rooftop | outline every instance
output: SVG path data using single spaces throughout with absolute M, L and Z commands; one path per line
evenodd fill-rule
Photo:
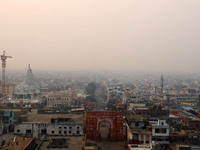
M 128 143 L 128 148 L 131 150 L 151 150 L 151 148 L 149 146 L 145 145 L 129 144 Z
M 5 140 L 5 144 L 2 149 L 3 150 L 21 150 L 25 148 L 33 139 L 34 138 L 26 138 L 14 136 L 9 137 L 11 138 L 6 138 Z
M 71 91 L 64 91 L 60 92 L 51 92 L 47 94 L 47 97 L 63 97 L 70 96 L 71 95 Z
M 136 122 L 140 121 L 138 122 L 143 122 L 143 121 L 145 118 L 141 115 L 128 115 L 127 118 L 129 121 L 138 121 Z
M 53 150 L 57 149 L 62 150 L 81 150 L 84 145 L 84 139 L 83 141 L 84 137 L 82 136 L 69 137 L 57 136 L 59 137 L 51 136 L 47 136 L 46 141 L 45 139 L 40 148 L 40 150 Z M 68 143 L 68 147 L 67 148 L 63 147 L 59 148 L 51 148 L 49 147 L 48 149 L 48 146 L 51 141 L 51 139 L 61 139 L 59 138 L 66 139 L 67 143 Z
M 37 110 L 32 110 L 32 112 L 29 112 L 27 115 L 27 117 L 28 121 L 26 122 L 41 123 L 51 123 L 51 118 L 71 118 L 73 122 L 78 123 L 82 123 L 83 121 L 83 114 L 70 114 L 72 113 L 66 114 L 39 114 L 38 115 Z

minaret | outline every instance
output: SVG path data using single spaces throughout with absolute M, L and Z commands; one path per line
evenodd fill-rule
M 164 81 L 163 75 L 161 76 L 160 85 L 161 89 L 160 92 L 161 96 L 163 93 Z

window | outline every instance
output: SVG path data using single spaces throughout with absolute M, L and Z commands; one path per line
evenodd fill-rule
M 26 133 L 31 133 L 31 130 L 29 129 L 30 130 L 26 130 Z
M 79 127 L 76 128 L 79 129 Z
M 157 127 L 155 130 L 155 133 L 159 133 L 159 129 Z
M 64 129 L 67 129 L 67 127 L 64 127 Z
M 72 127 L 69 127 L 69 129 L 72 129 Z
M 144 138 L 143 134 L 142 136 L 141 134 L 141 140 L 145 139 Z
M 62 129 L 62 127 L 59 127 L 59 129 Z
M 71 131 L 69 131 L 69 134 L 71 134 Z
M 150 138 L 150 136 L 146 136 L 146 140 L 149 140 Z
M 156 130 L 155 128 L 155 133 L 167 133 L 167 130 L 163 128 L 159 129 L 158 127 Z
M 135 126 L 139 126 L 139 122 L 135 122 Z
M 53 134 L 54 134 L 54 131 L 50 132 Z
M 63 131 L 59 131 L 59 134 L 63 133 L 61 132 Z
M 162 129 L 162 133 L 166 133 L 167 132 L 166 129 Z
M 77 134 L 80 134 L 80 131 L 77 131 Z
M 41 132 L 42 134 L 46 134 L 47 130 L 46 129 L 42 129 Z
M 64 131 L 64 134 L 67 134 L 67 131 Z
M 21 131 L 18 129 L 17 132 L 18 133 Z

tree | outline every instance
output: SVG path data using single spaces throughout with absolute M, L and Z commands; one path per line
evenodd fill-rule
M 116 105 L 118 102 L 118 100 L 116 99 L 110 99 L 107 104 L 107 106 L 108 110 L 112 110 L 112 111 L 116 110 Z
M 91 82 L 91 84 L 90 82 L 86 88 L 86 93 L 89 95 L 94 95 L 94 94 L 96 90 L 96 84 L 93 82 Z
M 56 91 L 57 90 L 56 87 L 52 86 L 48 88 L 48 91 Z
M 37 104 L 37 108 L 39 109 L 43 109 L 44 107 L 45 106 L 41 104 Z
M 59 87 L 58 86 L 56 90 L 59 91 L 62 89 Z

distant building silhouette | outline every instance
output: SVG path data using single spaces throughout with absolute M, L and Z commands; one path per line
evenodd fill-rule
M 38 99 L 39 97 L 40 91 L 40 87 L 35 78 L 32 72 L 32 70 L 30 66 L 30 64 L 29 64 L 26 78 L 25 79 L 21 84 L 17 85 L 17 86 L 14 92 L 14 98 L 17 99 Z

